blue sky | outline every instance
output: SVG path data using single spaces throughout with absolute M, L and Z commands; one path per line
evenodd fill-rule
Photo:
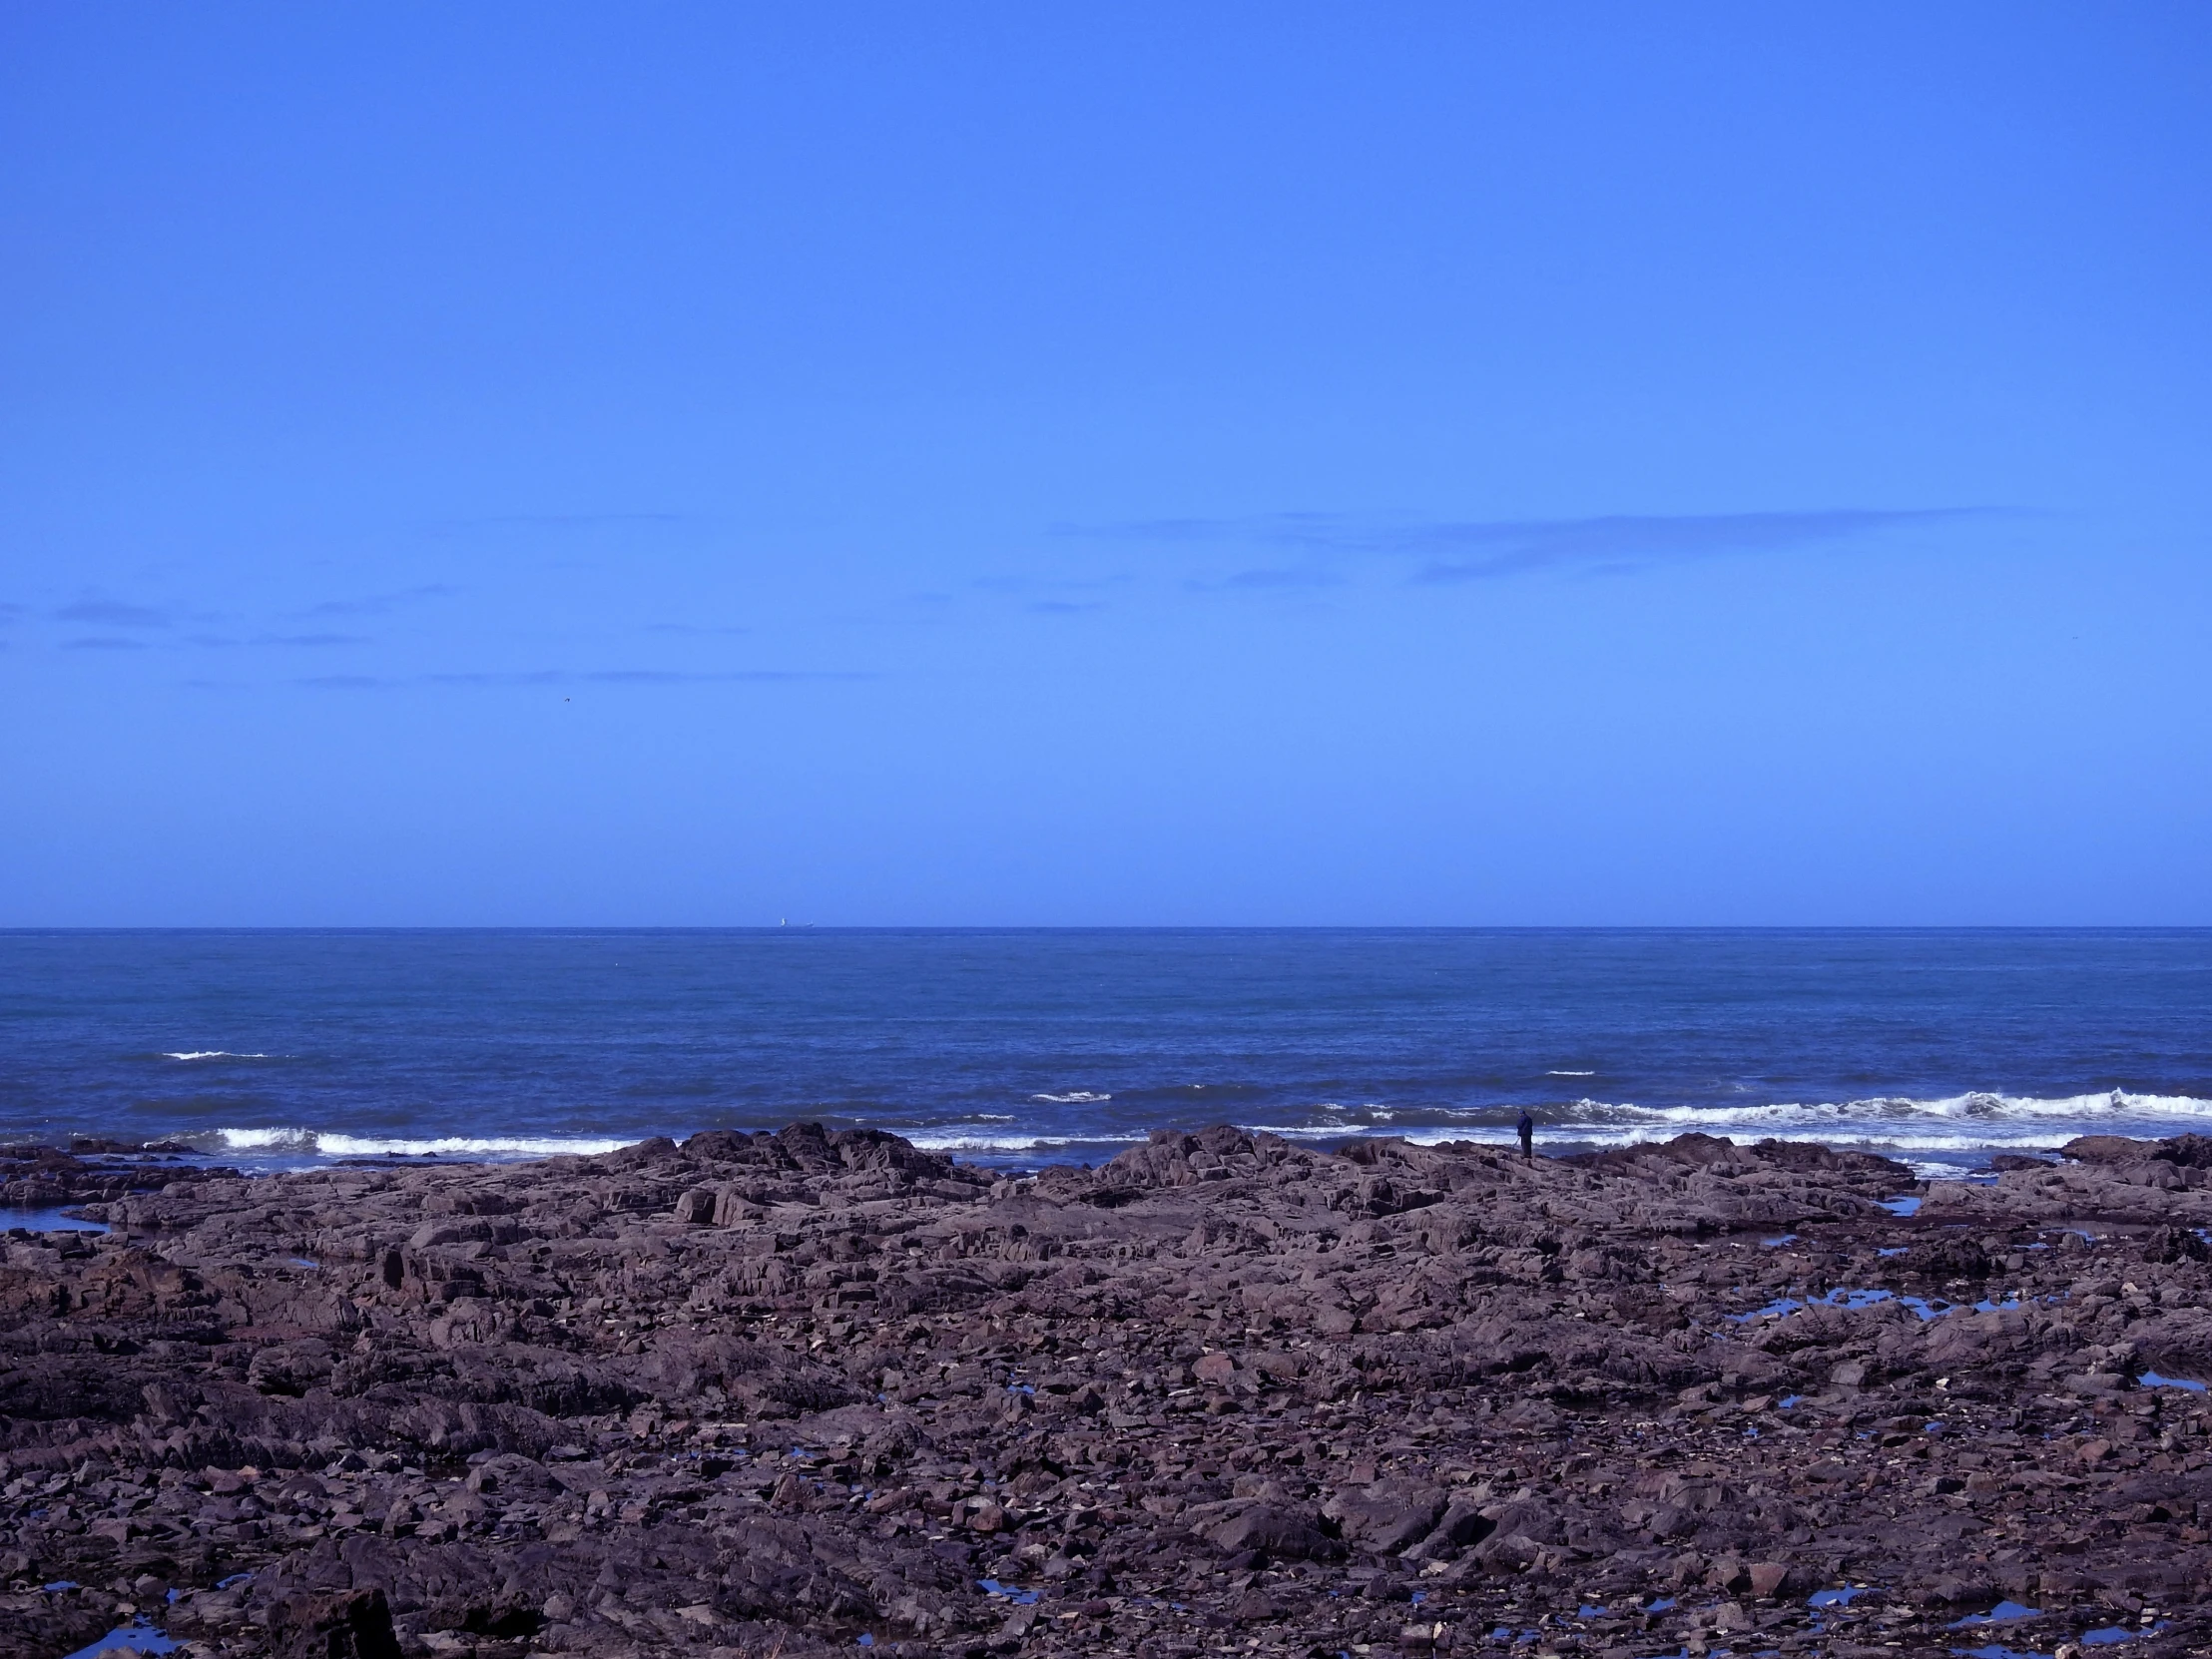
M 11 5 L 0 18 L 0 923 L 2212 923 L 2212 16 L 2199 6 L 578 6 Z

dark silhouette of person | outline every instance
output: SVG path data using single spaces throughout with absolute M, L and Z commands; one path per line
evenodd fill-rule
M 1527 1109 L 1523 1107 L 1517 1120 L 1516 1129 L 1524 1160 L 1532 1162 L 1532 1152 L 1534 1121 Z

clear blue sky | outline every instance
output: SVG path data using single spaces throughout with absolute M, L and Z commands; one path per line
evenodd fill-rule
M 2199 4 L 1528 5 L 158 5 L 14 1 L 0 32 L 0 923 L 2212 922 L 2212 11 Z

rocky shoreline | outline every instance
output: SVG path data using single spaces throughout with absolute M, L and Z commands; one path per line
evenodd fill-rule
M 2095 1649 L 2147 1659 L 2212 1651 L 2212 1141 L 2076 1141 L 2061 1161 L 2007 1157 L 1992 1179 L 1918 1186 L 1901 1165 L 1815 1146 L 1706 1139 L 1527 1164 L 1495 1147 L 1365 1141 L 1327 1152 L 1229 1128 L 1158 1135 L 1100 1168 L 994 1178 L 881 1134 L 801 1127 L 504 1167 L 357 1164 L 257 1180 L 98 1149 L 0 1151 L 0 1205 L 77 1207 L 109 1234 L 11 1233 L 0 1273 L 0 1656 L 46 1659 L 138 1622 L 203 1655 L 800 1655 L 854 1650 L 929 1656 L 1470 1653 L 1879 1655 Z

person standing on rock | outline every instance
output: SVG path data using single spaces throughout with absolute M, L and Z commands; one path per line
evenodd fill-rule
M 1524 1161 L 1532 1162 L 1532 1151 L 1534 1120 L 1525 1106 L 1520 1112 L 1516 1125 L 1516 1129 Z

